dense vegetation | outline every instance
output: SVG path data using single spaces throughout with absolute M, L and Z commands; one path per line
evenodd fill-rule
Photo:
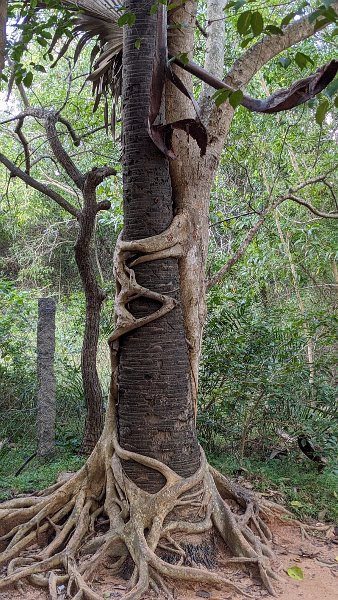
M 201 369 L 198 421 L 200 439 L 219 468 L 247 479 L 263 493 L 281 493 L 300 513 L 323 519 L 333 519 L 336 494 L 334 489 L 335 455 L 338 434 L 336 401 L 337 365 L 338 247 L 336 221 L 314 215 L 304 207 L 287 200 L 269 213 L 248 247 L 219 284 L 210 289 L 208 299 L 209 314 L 205 332 Z M 76 221 L 40 193 L 26 186 L 1 167 L 0 284 L 1 313 L 0 400 L 0 485 L 2 497 L 51 484 L 59 470 L 76 469 L 83 459 L 78 454 L 84 426 L 84 402 L 80 365 L 85 303 L 72 249 L 76 235 Z M 337 89 L 337 80 L 316 101 L 279 116 L 256 116 L 239 107 L 212 194 L 210 228 L 209 277 L 233 256 L 268 203 L 303 184 L 304 198 L 319 209 L 338 210 L 335 191 L 337 152 L 337 117 L 329 104 Z M 114 140 L 102 129 L 103 106 L 93 114 L 89 84 L 85 84 L 86 56 L 73 65 L 75 42 L 52 70 L 48 68 L 46 32 L 32 44 L 23 59 L 23 76 L 5 101 L 7 82 L 3 81 L 1 100 L 2 122 L 21 110 L 24 94 L 32 105 L 58 109 L 65 103 L 64 113 L 82 139 L 79 146 L 68 145 L 73 158 L 84 170 L 113 161 L 118 174 L 98 188 L 99 199 L 109 197 L 113 207 L 98 216 L 94 240 L 97 275 L 108 296 L 102 311 L 98 365 L 105 400 L 108 392 L 109 358 L 106 340 L 113 327 L 112 318 L 114 288 L 112 269 L 114 244 L 122 226 L 119 121 Z M 57 433 L 58 455 L 53 463 L 37 467 L 33 461 L 18 478 L 13 475 L 35 448 L 36 424 L 36 344 L 37 298 L 50 295 L 57 299 L 56 373 L 57 377 Z M 299 77 L 320 54 L 323 60 L 332 58 L 332 42 L 320 46 L 313 40 L 302 43 L 305 66 L 292 50 L 272 62 L 252 84 L 252 94 L 262 95 Z M 49 157 L 41 124 L 31 118 L 25 134 L 34 149 L 32 166 L 40 177 L 73 198 L 75 192 Z M 23 149 L 13 123 L 1 124 L 0 145 L 17 165 L 24 163 Z M 328 459 L 324 471 L 318 474 L 317 465 L 301 453 L 296 442 L 299 435 L 306 435 L 318 453 Z M 325 105 L 328 112 L 320 125 L 319 107 Z M 279 446 L 288 454 L 270 458 Z M 309 361 L 309 346 L 314 360 Z M 304 184 L 322 176 L 311 185 Z

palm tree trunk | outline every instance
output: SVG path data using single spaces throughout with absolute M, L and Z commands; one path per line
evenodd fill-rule
M 188 351 L 184 330 L 181 305 L 179 301 L 177 307 L 162 318 L 124 335 L 120 341 L 118 420 L 119 442 L 125 449 L 155 458 L 166 464 L 179 474 L 186 477 L 194 473 L 199 465 L 199 455 L 194 420 Z M 157 16 L 149 14 L 153 1 L 129 0 L 127 9 L 136 15 L 135 26 L 125 28 L 123 76 L 123 94 L 124 202 L 125 226 L 122 239 L 131 240 L 149 237 L 163 232 L 171 223 L 173 216 L 172 190 L 168 162 L 151 141 L 147 131 L 151 84 L 152 65 L 155 49 Z M 136 280 L 143 286 L 161 294 L 166 294 L 180 301 L 180 285 L 177 259 L 162 259 L 135 267 Z M 160 474 L 132 461 L 123 464 L 127 475 L 141 487 L 150 492 L 155 492 L 163 485 L 164 479 Z M 159 308 L 158 304 L 145 298 L 131 301 L 128 307 L 134 316 L 139 317 L 147 315 Z M 139 50 L 134 46 L 137 38 L 141 38 L 141 46 Z

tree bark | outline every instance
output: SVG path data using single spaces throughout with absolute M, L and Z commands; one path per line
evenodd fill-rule
M 40 458 L 46 459 L 52 456 L 55 451 L 55 431 L 56 409 L 56 381 L 54 371 L 55 335 L 55 323 L 56 303 L 53 298 L 40 298 L 38 303 L 39 309 L 39 315 L 37 333 L 37 362 L 38 384 L 37 409 L 37 426 L 38 448 L 37 453 Z
M 105 298 L 105 294 L 98 284 L 96 278 L 91 247 L 91 243 L 94 230 L 97 210 L 95 188 L 91 181 L 87 179 L 83 191 L 84 205 L 78 218 L 79 229 L 75 247 L 75 257 L 85 293 L 86 310 L 85 325 L 81 357 L 81 368 L 86 404 L 86 415 L 85 430 L 81 448 L 82 452 L 87 453 L 91 452 L 95 446 L 102 432 L 104 416 L 103 411 L 103 401 L 102 390 L 96 364 L 99 335 L 100 317 L 102 304 Z
M 168 258 L 137 266 L 135 271 L 137 282 L 150 290 L 173 297 L 178 301 L 176 308 L 163 317 L 125 335 L 120 340 L 118 419 L 119 441 L 123 448 L 160 460 L 180 475 L 187 477 L 197 471 L 199 464 L 199 454 L 194 419 L 188 350 L 185 337 L 180 299 L 180 283 L 177 260 Z M 147 131 L 153 61 L 156 37 L 156 15 L 150 15 L 152 0 L 141 3 L 137 0 L 129 0 L 128 9 L 136 15 L 136 26 L 125 28 L 123 76 L 123 114 L 124 196 L 125 226 L 122 239 L 131 240 L 149 237 L 160 233 L 167 229 L 173 218 L 172 190 L 168 162 L 151 141 Z M 129 461 L 124 463 L 124 468 L 128 476 L 146 491 L 154 492 L 161 488 L 164 482 L 162 475 L 135 462 Z M 129 309 L 135 317 L 145 316 L 158 309 L 158 304 L 141 297 L 130 302 Z M 142 41 L 142 53 L 135 48 L 135 40 L 139 37 Z
M 6 36 L 6 32 L 7 10 L 8 4 L 7 0 L 0 0 L 0 76 L 1 76 L 5 63 L 5 54 Z

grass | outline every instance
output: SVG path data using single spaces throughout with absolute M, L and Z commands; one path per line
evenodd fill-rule
M 242 464 L 233 457 L 222 454 L 217 456 L 213 455 L 209 456 L 210 462 L 223 473 L 231 477 L 236 477 L 240 483 L 249 484 L 252 489 L 271 496 L 270 499 L 284 504 L 301 519 L 309 517 L 319 521 L 338 523 L 338 484 L 337 469 L 335 465 L 329 464 L 322 473 L 318 473 L 316 465 L 307 459 L 300 459 L 298 454 L 289 456 L 267 461 L 252 458 L 244 460 Z M 241 466 L 245 469 L 240 473 Z
M 0 501 L 8 499 L 18 494 L 27 493 L 43 489 L 55 482 L 59 473 L 63 471 L 76 471 L 81 467 L 85 460 L 83 456 L 77 455 L 69 449 L 60 449 L 52 461 L 42 462 L 35 458 L 25 468 L 19 476 L 15 477 L 15 473 L 28 457 L 34 453 L 36 447 L 28 445 L 23 447 L 18 445 L 12 448 L 3 449 L 0 453 Z
M 253 489 L 265 494 L 272 499 L 283 503 L 301 518 L 310 517 L 322 521 L 338 522 L 338 483 L 337 472 L 333 465 L 328 465 L 322 473 L 318 473 L 316 465 L 305 459 L 301 459 L 296 455 L 268 461 L 252 458 L 244 460 L 242 466 L 235 457 L 224 454 L 214 455 L 208 457 L 210 461 L 215 467 L 228 476 L 237 478 L 241 484 L 248 485 Z M 0 501 L 7 499 L 19 494 L 28 493 L 45 488 L 55 482 L 59 473 L 63 471 L 76 471 L 84 462 L 84 457 L 77 455 L 72 448 L 61 448 L 53 460 L 43 463 L 35 458 L 28 464 L 20 475 L 15 478 L 15 473 L 28 457 L 34 453 L 35 447 L 31 445 L 22 446 L 18 444 L 14 447 L 0 450 Z M 240 472 L 241 466 L 246 470 Z

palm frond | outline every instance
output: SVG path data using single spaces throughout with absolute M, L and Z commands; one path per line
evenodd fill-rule
M 90 62 L 90 72 L 88 79 L 93 83 L 93 95 L 95 96 L 94 111 L 96 110 L 102 97 L 105 102 L 105 122 L 108 129 L 108 97 L 111 93 L 113 103 L 112 120 L 113 130 L 115 126 L 115 106 L 121 94 L 123 33 L 122 28 L 117 25 L 120 14 L 121 3 L 116 0 L 63 0 L 63 4 L 70 8 L 79 11 L 74 32 L 80 36 L 74 55 L 75 62 L 78 60 L 83 50 L 93 40 L 97 41 L 92 51 Z

